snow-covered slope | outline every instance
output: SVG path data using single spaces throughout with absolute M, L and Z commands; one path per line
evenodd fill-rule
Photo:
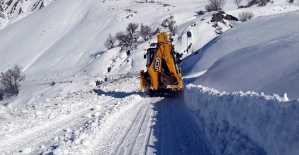
M 299 47 L 299 39 L 297 26 L 299 22 L 293 20 L 299 17 L 299 12 L 293 12 L 284 14 L 258 18 L 245 24 L 237 26 L 210 42 L 207 48 L 205 48 L 200 52 L 203 52 L 201 60 L 196 65 L 193 70 L 202 71 L 208 69 L 206 73 L 195 81 L 196 84 L 200 84 L 222 90 L 229 91 L 247 91 L 247 90 L 260 92 L 264 92 L 268 94 L 276 93 L 281 94 L 287 93 L 290 98 L 298 98 L 299 91 L 298 78 L 299 55 L 298 51 Z
M 0 42 L 0 63 L 1 61 L 0 71 L 4 71 L 16 64 L 22 66 L 25 73 L 28 78 L 54 77 L 67 77 L 77 75 L 103 75 L 108 73 L 108 67 L 112 68 L 110 73 L 122 73 L 130 71 L 137 71 L 144 68 L 144 62 L 142 58 L 146 48 L 149 48 L 149 42 L 155 42 L 155 37 L 150 41 L 142 43 L 141 38 L 139 47 L 128 56 L 117 47 L 107 51 L 103 45 L 109 33 L 113 35 L 120 31 L 124 31 L 127 25 L 131 22 L 141 24 L 141 23 L 150 25 L 153 29 L 160 28 L 163 32 L 168 30 L 161 27 L 161 23 L 173 13 L 178 29 L 178 33 L 174 40 L 177 52 L 182 52 L 186 50 L 187 46 L 187 41 L 186 34 L 188 30 L 193 33 L 192 38 L 188 40 L 188 44 L 192 43 L 190 51 L 187 55 L 194 51 L 197 51 L 212 39 L 217 36 L 210 20 L 212 13 L 206 14 L 202 16 L 197 16 L 196 12 L 203 9 L 207 2 L 191 0 L 183 1 L 168 1 L 166 0 L 154 3 L 139 3 L 133 0 L 112 1 L 112 0 L 101 1 L 95 0 L 63 0 L 50 4 L 39 11 L 31 14 L 0 31 L 1 38 L 6 38 Z M 287 6 L 285 2 L 282 4 L 269 4 L 269 7 L 257 7 L 255 6 L 251 9 L 256 11 L 256 16 L 264 15 L 266 11 L 269 14 L 278 13 L 271 10 L 274 8 L 285 6 L 281 11 L 290 11 L 296 9 L 295 5 Z M 248 10 L 248 8 L 235 10 L 236 6 L 229 0 L 225 6 L 226 12 L 235 16 L 240 12 Z M 230 28 L 228 25 L 222 25 L 224 31 Z

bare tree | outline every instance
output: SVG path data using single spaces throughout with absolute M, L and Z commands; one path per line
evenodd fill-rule
M 16 65 L 11 69 L 9 69 L 4 73 L 2 72 L 0 76 L 0 82 L 4 87 L 5 90 L 9 93 L 16 95 L 20 94 L 19 93 L 20 82 L 24 80 L 25 78 L 24 74 L 23 76 L 21 70 L 22 68 L 20 66 Z
M 137 48 L 137 44 L 134 44 L 133 39 L 132 39 L 130 34 L 127 34 L 121 31 L 116 34 L 116 38 L 119 42 L 122 47 L 127 50 L 132 50 L 136 48 Z
M 151 38 L 152 34 L 152 28 L 150 26 L 141 24 L 140 36 L 145 40 L 143 41 L 146 41 Z
M 240 3 L 241 5 L 242 0 L 234 0 L 234 3 L 238 6 L 236 7 L 240 8 Z
M 222 9 L 224 6 L 226 2 L 226 0 L 209 0 L 210 3 L 205 7 L 208 12 L 214 11 L 218 11 L 222 10 Z
M 254 16 L 255 15 L 251 12 L 242 12 L 238 14 L 238 17 L 240 21 L 244 22 L 253 18 Z
M 109 49 L 113 48 L 114 46 L 115 41 L 115 37 L 113 37 L 110 33 L 104 44 L 105 47 Z
M 115 35 L 117 36 L 115 36 L 118 41 L 119 41 L 120 45 L 125 45 L 130 44 L 130 38 L 127 36 L 129 35 L 127 35 L 122 31 L 119 32 Z
M 131 36 L 132 41 L 136 42 L 138 38 L 138 37 L 136 33 L 136 32 L 138 28 L 138 24 L 136 23 L 129 23 L 126 29 L 129 36 L 130 38 Z

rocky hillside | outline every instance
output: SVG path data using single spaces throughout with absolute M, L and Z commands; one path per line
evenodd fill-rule
M 33 12 L 38 10 L 53 2 L 58 1 L 56 0 L 0 0 L 0 29 L 2 29 L 8 25 L 32 13 Z

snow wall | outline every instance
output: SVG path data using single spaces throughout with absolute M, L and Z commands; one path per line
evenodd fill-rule
M 236 92 L 230 93 L 217 91 L 217 90 L 197 85 L 190 84 L 186 87 L 184 95 L 185 103 L 191 114 L 196 120 L 200 129 L 206 136 L 206 140 L 212 154 L 252 154 L 250 155 L 259 154 L 257 155 L 263 154 L 280 155 L 284 154 L 293 155 L 298 154 L 299 150 L 299 100 L 289 101 L 285 93 L 283 97 L 273 94 L 272 96 L 250 92 Z

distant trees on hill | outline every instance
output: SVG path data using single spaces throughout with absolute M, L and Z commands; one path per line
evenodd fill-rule
M 136 23 L 129 23 L 127 27 L 126 26 L 126 31 L 120 31 L 116 33 L 115 37 L 110 34 L 109 33 L 108 37 L 105 42 L 104 45 L 107 49 L 110 49 L 114 47 L 114 44 L 116 40 L 118 41 L 120 46 L 126 50 L 132 50 L 137 48 L 137 41 L 140 36 L 144 41 L 145 41 L 149 40 L 152 36 L 154 32 L 158 32 L 156 31 L 153 32 L 152 28 L 148 25 L 145 25 L 141 24 L 140 29 L 140 31 L 138 31 L 139 25 Z
M 214 11 L 221 11 L 224 6 L 226 2 L 226 0 L 209 0 L 209 4 L 208 5 L 207 4 L 205 8 L 207 9 L 205 10 L 209 12 Z
M 144 41 L 146 41 L 151 38 L 152 34 L 152 28 L 150 26 L 141 24 L 140 32 L 140 36 L 142 37 Z

